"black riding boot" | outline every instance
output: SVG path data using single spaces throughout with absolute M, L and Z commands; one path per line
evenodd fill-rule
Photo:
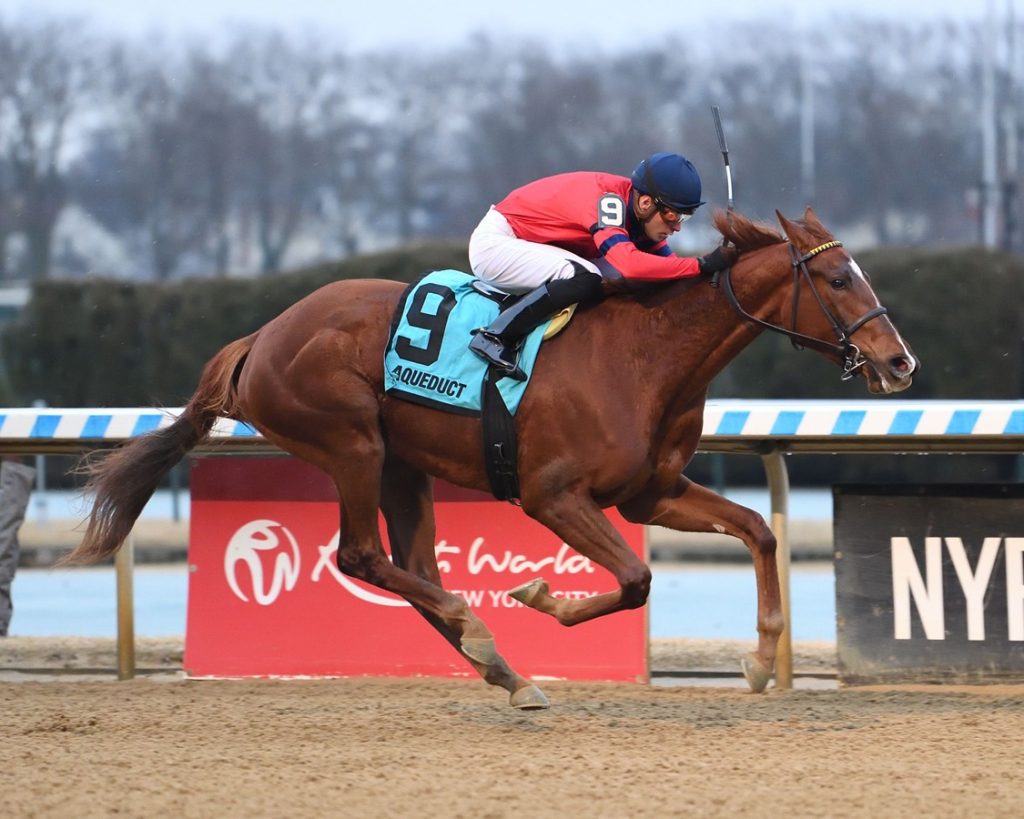
M 592 302 L 600 299 L 603 294 L 601 277 L 573 263 L 578 271 L 573 278 L 553 280 L 525 294 L 521 299 L 498 315 L 488 327 L 475 330 L 469 348 L 507 376 L 517 380 L 524 380 L 526 376 L 516 363 L 518 343 L 533 329 L 561 310 L 573 304 Z

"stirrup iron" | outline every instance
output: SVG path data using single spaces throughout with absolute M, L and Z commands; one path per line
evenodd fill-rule
M 492 367 L 496 369 L 505 376 L 521 381 L 526 379 L 526 375 L 516 362 L 507 360 L 506 356 L 513 358 L 508 353 L 508 346 L 500 337 L 488 331 L 484 327 L 472 331 L 473 337 L 469 344 L 469 349 L 482 358 Z

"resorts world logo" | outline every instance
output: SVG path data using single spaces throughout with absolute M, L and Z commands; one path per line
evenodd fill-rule
M 556 580 L 560 577 L 579 581 L 596 571 L 590 560 L 575 553 L 564 542 L 553 554 L 542 548 L 534 558 L 514 550 L 490 547 L 484 537 L 477 536 L 465 547 L 440 540 L 434 548 L 440 573 L 460 585 L 449 590 L 462 596 L 473 606 L 489 604 L 495 607 L 517 607 L 523 605 L 507 595 L 505 589 L 522 583 L 523 576 L 545 574 Z M 297 584 L 301 565 L 299 544 L 290 530 L 277 521 L 258 519 L 242 525 L 230 538 L 224 556 L 224 573 L 232 593 L 243 602 L 250 603 L 250 596 L 242 589 L 251 589 L 252 600 L 262 606 L 272 605 L 283 592 L 292 592 Z M 315 584 L 331 578 L 352 596 L 365 603 L 389 607 L 407 607 L 409 603 L 397 596 L 346 576 L 340 570 L 337 562 L 340 534 L 337 530 L 328 543 L 317 546 L 317 558 L 308 578 Z M 592 588 L 554 589 L 551 596 L 581 599 L 599 593 Z
M 275 521 L 259 519 L 250 522 L 238 529 L 229 541 L 224 558 L 224 571 L 230 590 L 242 601 L 249 602 L 249 598 L 243 590 L 239 581 L 240 565 L 247 569 L 246 585 L 251 588 L 252 596 L 259 605 L 268 606 L 275 602 L 282 590 L 292 591 L 298 579 L 300 564 L 299 548 L 295 538 L 287 528 Z M 261 553 L 273 553 L 272 572 L 269 580 L 264 577 L 264 563 Z

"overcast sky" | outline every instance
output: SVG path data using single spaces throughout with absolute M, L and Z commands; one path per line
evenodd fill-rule
M 101 29 L 118 34 L 142 35 L 155 29 L 171 35 L 217 33 L 227 23 L 239 21 L 297 29 L 313 29 L 357 49 L 414 44 L 430 47 L 462 42 L 469 33 L 482 31 L 538 38 L 555 45 L 594 45 L 605 51 L 658 40 L 666 31 L 699 33 L 710 21 L 736 21 L 769 15 L 799 15 L 810 23 L 835 14 L 884 17 L 890 19 L 979 18 L 992 2 L 1002 13 L 1014 0 L 710 0 L 666 0 L 643 4 L 621 0 L 520 0 L 498 3 L 475 0 L 386 0 L 377 3 L 364 0 L 0 0 L 2 13 L 19 17 L 27 11 L 78 15 L 89 19 Z

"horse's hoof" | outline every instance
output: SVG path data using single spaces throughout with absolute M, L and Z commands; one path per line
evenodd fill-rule
M 462 653 L 467 657 L 481 664 L 489 666 L 497 664 L 500 660 L 493 638 L 471 638 L 463 637 L 460 642 Z
M 741 660 L 741 667 L 744 675 L 753 693 L 759 693 L 763 692 L 772 676 L 772 672 L 770 668 L 766 667 L 755 653 L 750 653 Z
M 533 602 L 548 593 L 548 584 L 541 578 L 537 578 L 507 592 L 508 596 L 522 603 L 527 606 L 536 607 Z
M 530 684 L 512 693 L 510 697 L 510 704 L 514 707 L 520 710 L 542 710 L 550 708 L 549 700 L 537 686 Z

